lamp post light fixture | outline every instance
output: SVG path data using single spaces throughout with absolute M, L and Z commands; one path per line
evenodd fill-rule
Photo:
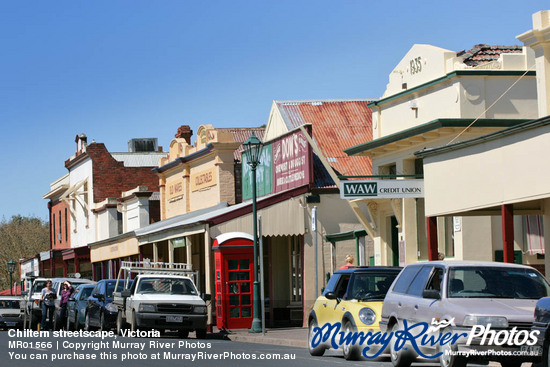
M 11 260 L 7 262 L 7 266 L 10 277 L 10 295 L 13 296 L 13 287 L 12 276 L 15 269 L 16 262 L 13 260 Z
M 263 144 L 255 135 L 253 131 L 252 133 L 245 143 L 243 143 L 244 151 L 247 160 L 247 164 L 251 167 L 252 175 L 252 203 L 253 225 L 254 264 L 253 301 L 254 299 L 253 310 L 253 319 L 251 328 L 249 332 L 254 333 L 258 333 L 262 332 L 262 324 L 260 316 L 261 305 L 260 298 L 260 282 L 258 274 L 258 252 L 257 219 L 257 212 L 256 203 L 257 199 L 256 186 L 256 168 L 260 161 L 260 156 L 263 146 Z

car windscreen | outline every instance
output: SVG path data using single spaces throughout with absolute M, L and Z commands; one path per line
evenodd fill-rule
M 193 284 L 189 279 L 175 278 L 170 278 L 152 277 L 150 278 L 142 278 L 139 283 L 136 293 L 146 294 L 147 293 L 182 295 L 197 295 L 197 292 Z
M 449 274 L 447 284 L 447 294 L 449 298 L 502 298 L 525 299 L 538 299 L 550 295 L 550 287 L 548 283 L 540 273 L 533 269 L 508 267 L 454 267 L 449 270 Z
M 19 301 L 11 300 L 0 300 L 0 309 L 19 309 L 20 307 Z
M 369 300 L 383 300 L 391 285 L 399 273 L 399 271 L 393 272 L 355 272 L 352 278 L 352 282 L 348 290 L 347 299 Z
M 43 281 L 35 281 L 32 288 L 32 292 L 30 293 L 40 293 L 44 287 L 46 282 L 45 280 Z

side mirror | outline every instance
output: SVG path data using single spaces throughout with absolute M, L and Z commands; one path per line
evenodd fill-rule
M 330 300 L 336 300 L 337 298 L 336 294 L 333 292 L 327 292 L 325 295 L 326 298 Z
M 437 300 L 441 299 L 440 291 L 436 290 L 424 290 L 422 294 L 422 297 L 428 299 L 433 299 Z
M 201 296 L 201 298 L 205 301 L 211 301 L 212 297 L 211 298 L 211 294 L 202 293 Z
M 130 289 L 126 289 L 121 292 L 121 297 L 126 298 L 131 296 L 131 291 Z
M 71 302 L 75 302 L 75 298 L 74 297 L 70 297 L 68 300 L 69 304 Z
M 22 291 L 21 294 L 21 296 L 27 296 L 29 292 L 27 291 Z

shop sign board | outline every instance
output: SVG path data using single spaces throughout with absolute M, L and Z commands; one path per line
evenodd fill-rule
M 301 131 L 298 131 L 284 136 L 264 145 L 260 159 L 260 163 L 257 167 L 257 193 L 258 197 L 291 189 L 310 184 L 312 179 L 311 168 L 311 160 L 312 158 L 311 149 L 305 137 Z M 251 199 L 252 193 L 251 168 L 247 163 L 245 154 L 243 152 L 242 159 L 242 194 L 243 200 Z
M 420 198 L 424 197 L 424 184 L 423 180 L 415 179 L 417 180 L 372 180 L 350 181 L 341 181 L 340 186 L 340 195 L 342 199 L 363 199 L 368 198 L 375 199 L 388 198 L 386 199 L 399 198 Z

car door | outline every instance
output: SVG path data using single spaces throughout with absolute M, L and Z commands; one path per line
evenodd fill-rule
M 433 290 L 441 292 L 444 271 L 443 267 L 436 266 L 431 268 L 431 272 L 427 280 L 422 289 L 415 290 L 417 296 L 419 291 L 420 293 L 415 304 L 416 308 L 414 310 L 414 318 L 415 322 L 426 322 L 430 324 L 433 318 L 437 319 L 441 316 L 441 312 L 439 311 L 439 307 L 440 300 L 429 298 L 423 298 L 422 294 L 424 290 Z
M 424 265 L 415 277 L 409 287 L 407 291 L 408 322 L 410 326 L 411 325 L 426 320 L 419 319 L 420 315 L 419 313 L 420 307 L 429 300 L 422 298 L 423 289 L 425 289 L 434 268 L 434 266 L 428 265 Z
M 411 303 L 415 301 L 407 292 L 417 275 L 423 267 L 419 265 L 409 265 L 403 269 L 391 290 L 387 294 L 383 304 L 382 317 L 387 321 L 390 317 L 394 317 L 398 320 L 400 325 L 402 325 L 404 320 L 409 320 L 412 316 L 412 307 Z
M 92 293 L 88 299 L 88 303 L 87 312 L 89 316 L 90 322 L 95 325 L 99 317 L 100 301 L 98 297 L 101 293 L 101 289 L 104 283 L 104 282 L 100 281 L 93 290 Z

